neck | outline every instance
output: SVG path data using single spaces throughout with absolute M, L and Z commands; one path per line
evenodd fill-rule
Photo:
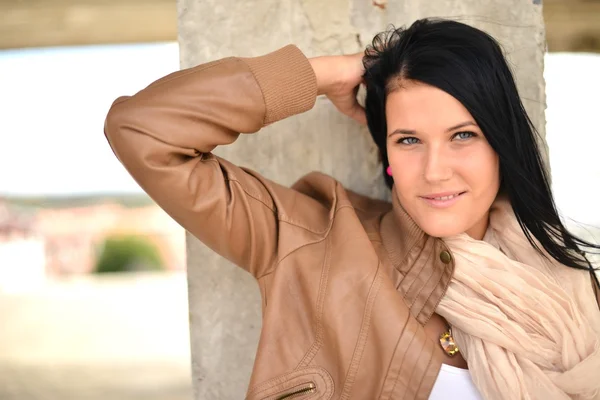
M 489 211 L 485 215 L 468 230 L 465 233 L 469 235 L 472 238 L 478 240 L 483 240 L 484 237 L 489 225 Z

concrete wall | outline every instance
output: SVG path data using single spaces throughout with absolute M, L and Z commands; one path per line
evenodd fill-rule
M 368 44 L 374 35 L 391 24 L 399 26 L 427 16 L 438 16 L 456 19 L 484 29 L 500 40 L 513 65 L 521 94 L 532 119 L 543 136 L 545 99 L 543 76 L 544 31 L 540 1 L 510 0 L 376 0 L 178 0 L 179 34 L 182 68 L 231 55 L 250 56 L 264 54 L 292 42 L 297 45 L 309 56 L 356 52 Z M 259 288 L 250 276 L 215 255 L 192 237 L 188 237 L 188 273 L 193 374 L 196 399 L 239 399 L 244 397 L 258 340 L 261 324 Z M 320 98 L 312 111 L 278 123 L 257 135 L 243 136 L 235 144 L 218 150 L 218 154 L 234 162 L 254 169 L 280 183 L 290 184 L 302 175 L 312 170 L 319 170 L 332 175 L 354 190 L 377 197 L 386 197 L 379 170 L 376 148 L 371 142 L 367 131 L 338 113 L 326 99 Z

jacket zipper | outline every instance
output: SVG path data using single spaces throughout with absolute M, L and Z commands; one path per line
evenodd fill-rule
M 307 394 L 311 394 L 316 392 L 316 386 L 312 381 L 310 383 L 295 387 L 291 389 L 288 392 L 278 396 L 275 400 L 286 400 L 296 398 Z

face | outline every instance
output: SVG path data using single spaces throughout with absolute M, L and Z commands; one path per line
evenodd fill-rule
M 488 142 L 472 116 L 460 102 L 442 90 L 419 82 L 404 81 L 400 88 L 394 90 L 387 96 L 386 113 L 388 131 L 387 142 L 388 161 L 391 166 L 395 189 L 401 204 L 413 220 L 428 234 L 435 237 L 446 237 L 465 232 L 475 239 L 482 239 L 487 229 L 489 210 L 498 193 L 500 184 L 498 156 Z

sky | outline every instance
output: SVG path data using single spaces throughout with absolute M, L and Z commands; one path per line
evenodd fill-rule
M 179 68 L 178 45 L 174 42 L 168 43 L 58 48 L 0 51 L 0 195 L 73 195 L 103 193 L 142 193 L 140 189 L 114 156 L 103 134 L 103 123 L 112 101 L 121 95 L 134 93 L 153 81 Z M 545 70 L 547 101 L 547 140 L 549 144 L 554 196 L 562 215 L 582 223 L 600 226 L 600 126 L 598 122 L 600 87 L 600 54 L 551 53 L 546 55 Z
M 59 195 L 113 192 L 118 193 L 140 193 L 141 190 L 116 159 L 103 134 L 104 119 L 112 103 L 118 96 L 133 94 L 162 76 L 179 69 L 179 56 L 177 43 L 159 43 L 155 44 L 36 49 L 0 52 L 0 194 L 18 195 Z

